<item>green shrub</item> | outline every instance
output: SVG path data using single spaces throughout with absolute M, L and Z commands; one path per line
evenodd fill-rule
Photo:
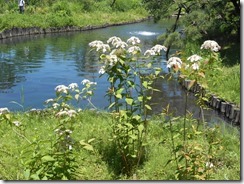
M 136 0 L 116 0 L 116 1 L 113 7 L 115 10 L 124 12 L 129 10 L 137 8 L 140 4 L 140 1 Z
M 66 1 L 59 1 L 57 2 L 52 5 L 52 8 L 51 8 L 54 13 L 65 15 L 70 16 L 72 15 L 72 11 L 68 2 Z

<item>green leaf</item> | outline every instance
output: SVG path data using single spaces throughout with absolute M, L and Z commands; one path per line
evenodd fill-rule
M 5 114 L 5 117 L 9 122 L 11 118 L 10 114 Z
M 179 132 L 177 135 L 176 133 L 173 137 L 173 139 L 174 139 L 180 136 Z
M 145 125 L 141 124 L 138 126 L 138 130 L 141 137 L 142 131 L 144 130 L 144 126 Z
M 137 136 L 133 134 L 134 135 L 130 135 L 130 139 L 131 138 L 134 140 L 138 139 L 137 138 Z
M 138 96 L 138 101 L 141 102 L 143 101 L 143 96 Z
M 143 81 L 142 85 L 146 88 L 148 87 L 148 82 L 147 81 Z
M 90 151 L 94 151 L 93 146 L 91 145 L 87 145 L 83 147 L 85 149 Z
M 132 105 L 134 100 L 131 98 L 126 98 L 125 100 L 127 104 Z
M 117 97 L 115 98 L 122 99 L 122 95 L 120 94 L 116 94 L 115 96 Z
M 100 57 L 100 59 L 105 59 L 106 57 L 106 55 L 105 54 L 101 54 Z
M 90 143 L 96 139 L 94 138 L 90 139 L 89 138 L 88 143 Z
M 44 162 L 48 162 L 55 161 L 55 159 L 49 155 L 45 155 L 47 156 L 44 156 L 40 159 Z
M 146 98 L 147 100 L 151 100 L 153 98 L 151 96 L 147 96 Z
M 32 174 L 30 177 L 31 179 L 36 180 L 40 180 L 39 176 L 36 174 Z
M 152 110 L 152 109 L 149 105 L 145 105 L 145 106 L 147 109 Z
M 155 70 L 155 74 L 156 76 L 160 74 L 161 71 L 157 70 L 156 72 Z
M 129 81 L 126 82 L 129 84 L 129 86 L 134 87 L 134 82 L 129 80 Z
M 41 179 L 44 180 L 48 180 L 47 176 L 45 176 Z
M 115 104 L 115 102 L 114 102 L 110 104 L 108 108 L 108 109 L 112 108 Z
M 136 119 L 137 121 L 141 119 L 141 116 L 140 115 L 137 115 L 133 116 L 133 119 Z
M 172 160 L 171 158 L 170 161 L 169 159 L 165 165 L 165 168 L 170 162 L 171 164 Z
M 121 94 L 123 92 L 124 88 L 121 88 L 116 91 L 117 94 Z
M 94 150 L 93 146 L 85 142 L 83 141 L 85 140 L 81 140 L 80 143 L 83 147 L 85 149 L 90 151 L 94 151 Z M 90 139 L 90 143 L 92 140 L 93 139 Z

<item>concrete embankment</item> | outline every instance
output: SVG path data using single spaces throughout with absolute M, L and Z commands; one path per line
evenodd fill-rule
M 14 28 L 6 30 L 0 33 L 0 39 L 5 39 L 18 36 L 22 36 L 40 34 L 44 34 L 55 33 L 66 32 L 83 31 L 96 29 L 109 27 L 112 26 L 116 26 L 128 24 L 137 23 L 144 21 L 149 19 L 150 18 L 146 18 L 138 20 L 135 21 L 131 21 L 119 23 L 105 24 L 104 25 L 92 26 L 90 25 L 82 27 L 72 26 L 60 27 L 42 28 L 38 27 L 22 28 Z
M 196 93 L 194 94 L 199 93 L 203 94 L 204 97 L 208 97 L 208 100 L 207 105 L 212 108 L 216 110 L 220 113 L 226 118 L 231 121 L 231 123 L 235 124 L 236 125 L 240 125 L 241 117 L 240 108 L 235 104 L 231 102 L 225 101 L 225 100 L 218 97 L 217 95 L 213 94 L 208 94 L 207 96 L 207 92 L 199 83 L 195 83 L 193 86 L 189 87 L 190 84 L 191 86 L 191 80 L 190 80 L 183 78 L 180 77 L 179 79 L 179 83 L 185 88 L 191 92 Z

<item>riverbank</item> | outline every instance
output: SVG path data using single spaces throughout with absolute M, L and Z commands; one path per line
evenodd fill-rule
M 128 24 L 138 23 L 147 20 L 151 18 L 149 17 L 145 17 L 147 18 L 142 18 L 138 20 L 124 21 L 116 23 L 108 23 L 100 25 L 94 25 L 96 26 L 89 25 L 81 27 L 75 26 L 54 27 L 46 28 L 35 27 L 23 28 L 17 28 L 17 27 L 10 29 L 4 30 L 4 31 L 0 33 L 0 39 L 5 39 L 18 36 L 22 36 L 39 34 L 43 34 L 56 33 L 65 32 L 84 31 L 97 29 L 109 27 L 114 26 L 118 26 Z
M 240 109 L 235 103 L 227 101 L 226 100 L 219 97 L 219 96 L 212 93 L 208 94 L 207 93 L 206 89 L 203 88 L 200 83 L 195 83 L 190 89 L 189 91 L 195 94 L 202 93 L 204 98 L 205 97 L 209 96 L 208 101 L 206 104 L 209 107 L 215 110 L 230 121 L 231 121 L 232 124 L 240 126 L 241 120 L 241 116 Z M 179 77 L 179 83 L 186 89 L 184 90 L 188 90 L 191 80 L 185 78 Z
M 58 1 L 44 1 L 40 2 L 28 2 L 25 8 L 25 12 L 22 14 L 18 13 L 18 9 L 14 8 L 15 4 L 11 4 L 11 2 L 5 3 L 0 12 L 0 39 L 9 38 L 9 37 L 33 34 L 41 34 L 72 31 L 79 31 L 102 28 L 109 26 L 119 25 L 138 22 L 148 18 L 149 14 L 141 4 L 141 0 L 129 1 L 117 1 L 112 5 L 109 0 L 104 0 L 99 2 L 91 0 L 79 2 L 73 0 L 67 1 L 68 0 Z

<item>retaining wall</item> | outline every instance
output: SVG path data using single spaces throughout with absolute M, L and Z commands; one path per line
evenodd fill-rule
M 4 39 L 13 37 L 18 36 L 32 35 L 39 34 L 58 33 L 63 32 L 67 32 L 82 31 L 91 30 L 95 29 L 104 28 L 112 26 L 117 26 L 127 24 L 137 23 L 150 19 L 150 17 L 148 18 L 146 18 L 134 21 L 125 22 L 119 23 L 107 24 L 96 26 L 92 26 L 90 25 L 82 27 L 70 26 L 60 27 L 42 28 L 37 27 L 23 28 L 17 28 L 15 27 L 11 29 L 5 30 L 4 31 L 0 33 L 0 39 Z
M 220 113 L 225 117 L 229 119 L 232 123 L 236 125 L 240 125 L 241 117 L 240 108 L 235 104 L 231 102 L 226 101 L 218 97 L 217 95 L 213 94 L 208 95 L 210 94 L 200 85 L 202 84 L 196 83 L 189 89 L 189 86 L 191 81 L 191 80 L 186 79 L 181 77 L 179 77 L 179 83 L 187 90 L 196 94 L 197 93 L 199 93 L 203 94 L 204 97 L 209 96 L 208 100 L 207 105 L 213 109 L 217 110 Z M 207 93 L 209 94 L 207 95 L 206 95 Z

